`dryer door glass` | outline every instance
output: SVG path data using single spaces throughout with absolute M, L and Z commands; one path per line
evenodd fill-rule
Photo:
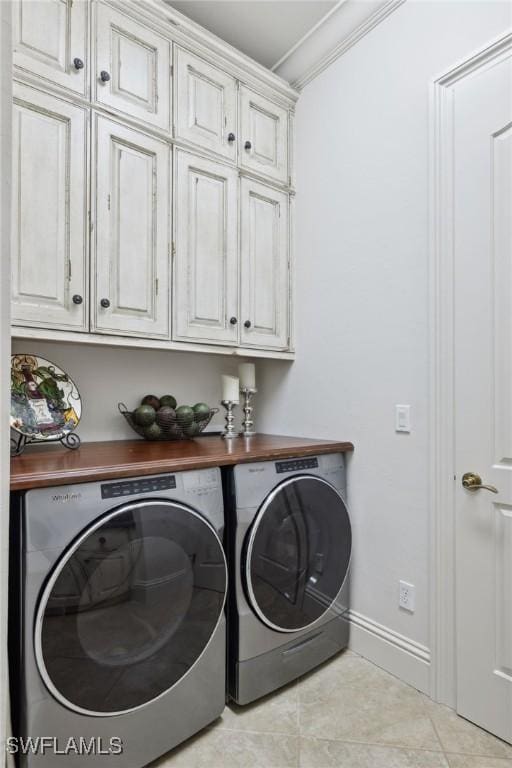
M 112 715 L 143 706 L 169 689 L 192 667 L 204 651 L 222 616 L 227 584 L 226 563 L 221 543 L 215 530 L 201 515 L 182 505 L 166 501 L 151 501 L 125 505 L 101 518 L 76 541 L 55 567 L 40 599 L 35 628 L 36 652 L 40 670 L 46 684 L 55 697 L 72 709 L 89 714 Z
M 262 621 L 275 630 L 291 632 L 308 627 L 325 614 L 336 601 L 348 571 L 351 549 L 351 527 L 345 503 L 335 488 L 322 479 L 310 476 L 301 476 L 289 479 L 275 489 L 262 505 L 249 532 L 245 560 L 245 577 L 248 596 L 253 608 Z M 336 608 L 343 613 L 344 607 L 336 602 Z

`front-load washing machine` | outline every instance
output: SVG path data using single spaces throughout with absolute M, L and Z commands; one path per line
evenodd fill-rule
M 228 691 L 231 698 L 240 704 L 246 704 L 302 675 L 345 647 L 348 641 L 349 569 L 351 553 L 351 525 L 345 501 L 345 468 L 343 454 L 329 454 L 310 457 L 242 464 L 227 472 L 224 478 L 227 503 L 227 534 L 228 560 L 232 587 L 228 600 Z
M 109 768 L 141 768 L 217 718 L 225 706 L 225 664 L 226 636 L 224 607 L 227 585 L 227 568 L 222 543 L 224 520 L 220 470 L 216 468 L 137 478 L 30 490 L 20 499 L 12 530 L 19 533 L 17 551 L 12 570 L 18 577 L 10 617 L 10 666 L 15 729 L 11 747 L 23 768 L 103 765 Z

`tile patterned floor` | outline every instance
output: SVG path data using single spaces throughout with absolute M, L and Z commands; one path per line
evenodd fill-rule
M 232 706 L 209 728 L 152 764 L 151 768 L 512 768 L 512 747 L 457 716 L 452 710 L 434 703 L 424 695 L 350 651 L 346 651 L 298 681 L 252 705 L 244 707 Z

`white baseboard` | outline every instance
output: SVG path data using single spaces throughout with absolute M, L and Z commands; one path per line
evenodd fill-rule
M 430 695 L 430 652 L 428 648 L 382 625 L 355 611 L 349 611 L 348 617 L 350 621 L 350 649 L 424 693 Z

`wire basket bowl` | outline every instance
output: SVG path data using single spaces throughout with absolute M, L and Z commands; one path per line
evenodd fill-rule
M 211 408 L 208 414 L 194 414 L 193 424 L 197 425 L 194 429 L 195 434 L 192 434 L 190 429 L 191 423 L 182 421 L 177 417 L 164 425 L 160 425 L 160 435 L 156 437 L 148 437 L 144 431 L 145 428 L 137 424 L 133 418 L 133 412 L 129 411 L 125 404 L 120 402 L 118 408 L 120 412 L 134 431 L 146 440 L 155 441 L 165 441 L 188 440 L 200 434 L 210 422 L 212 418 L 219 410 L 218 408 Z

